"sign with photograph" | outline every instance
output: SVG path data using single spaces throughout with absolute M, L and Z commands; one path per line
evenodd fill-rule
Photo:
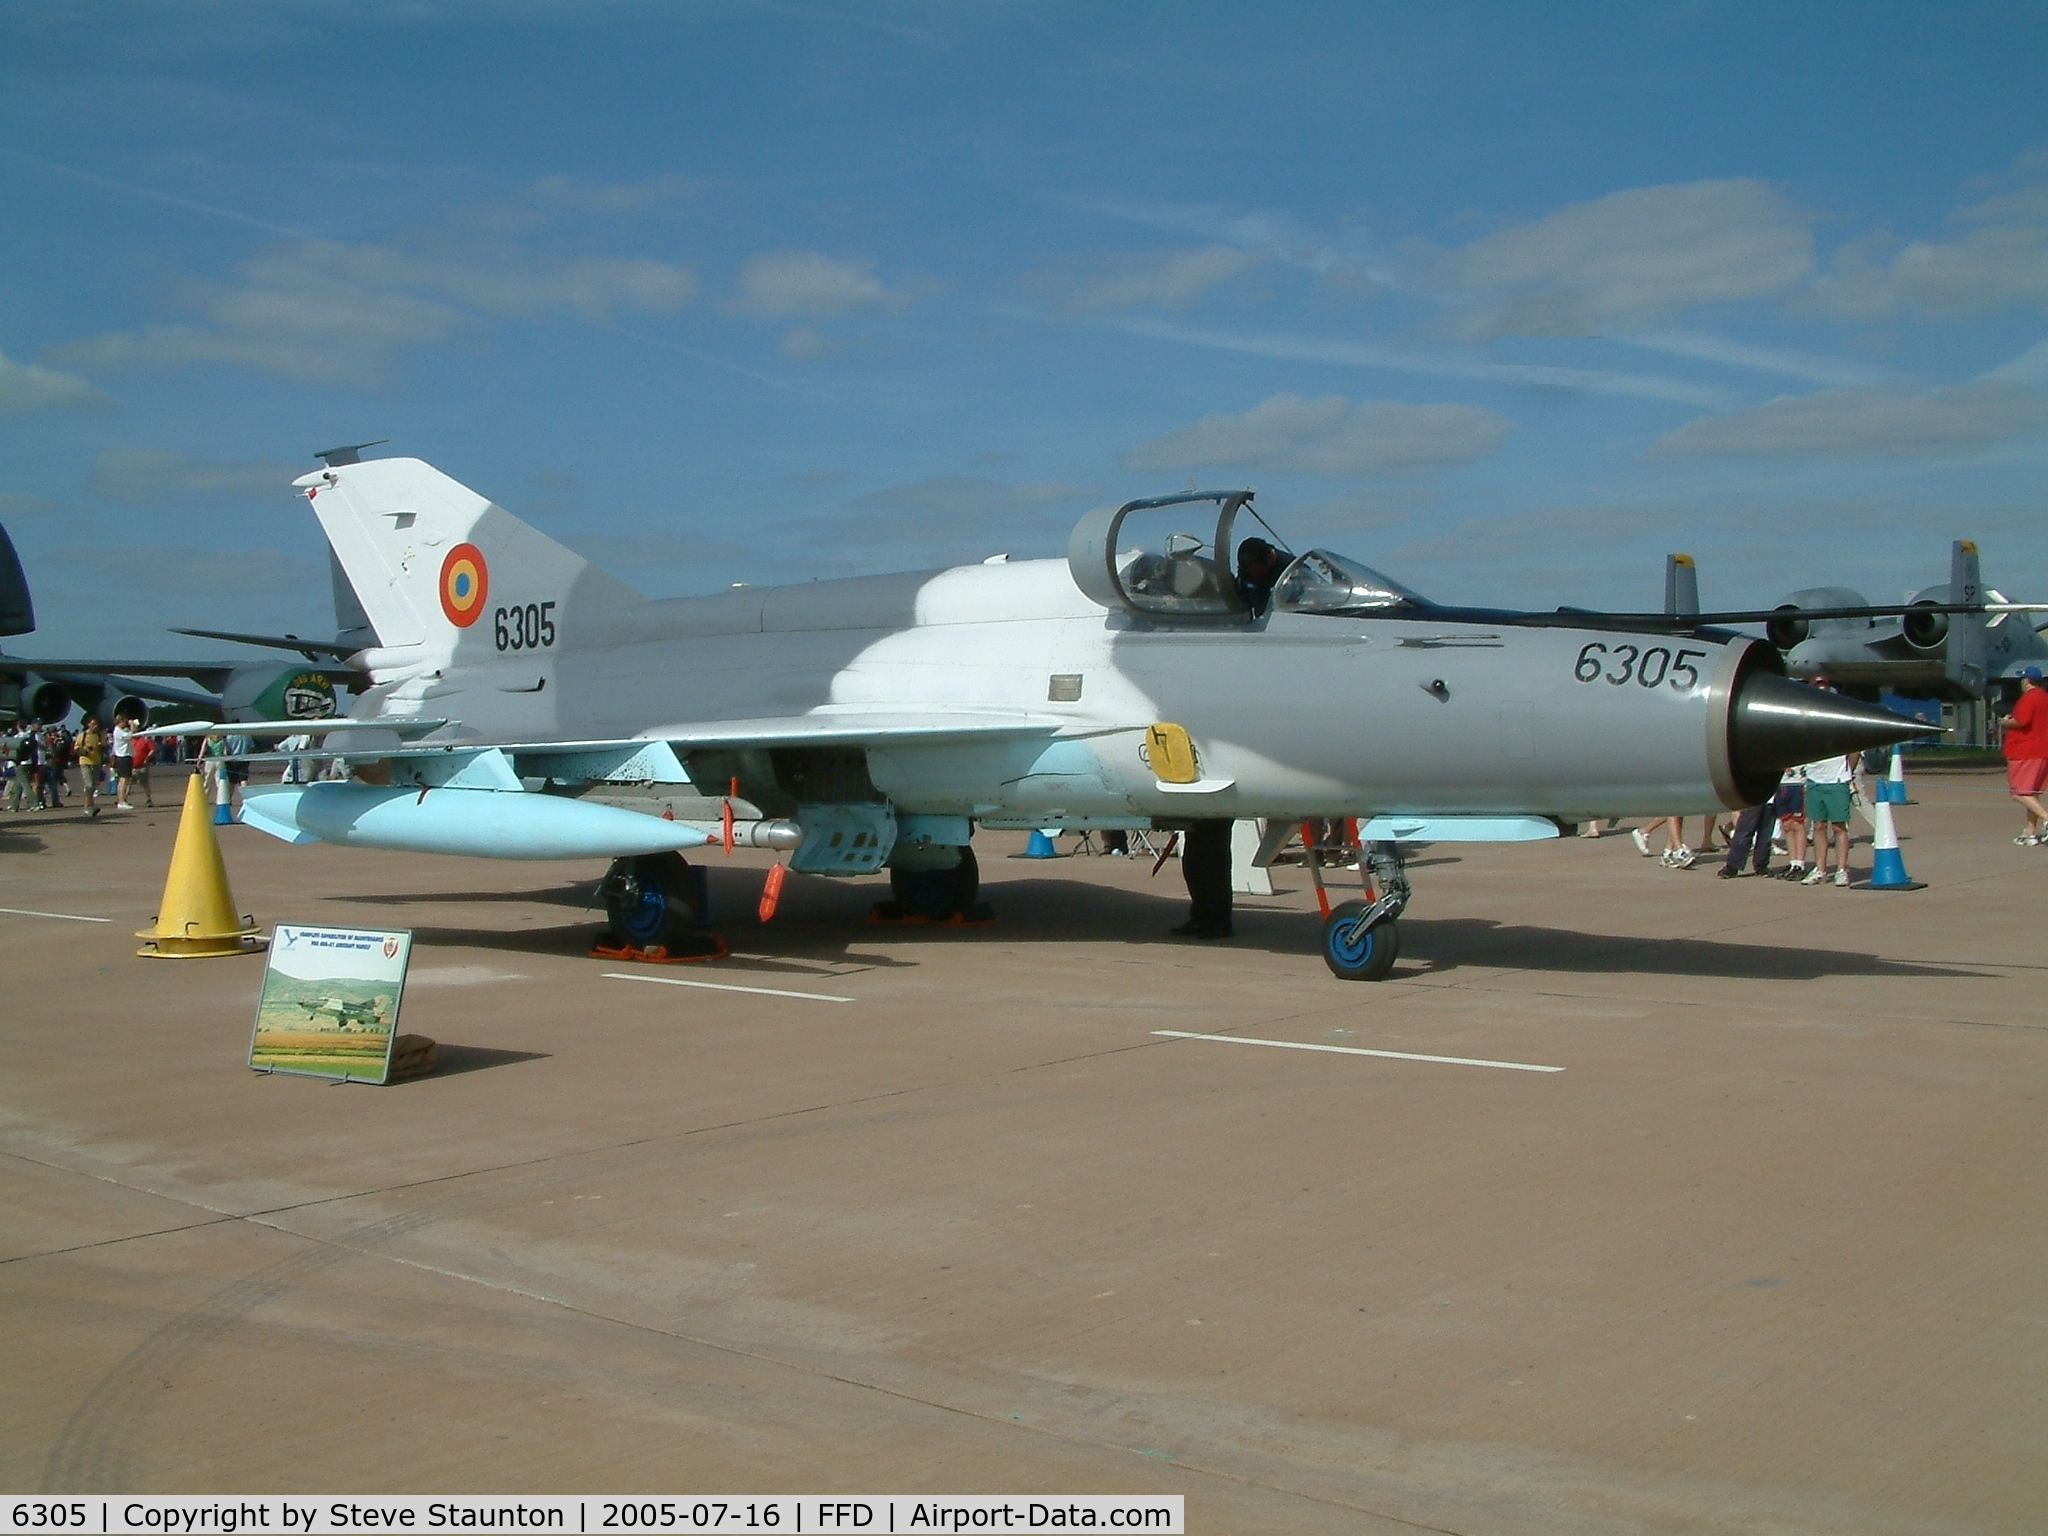
M 382 1084 L 387 1081 L 411 939 L 410 931 L 373 931 L 277 924 L 270 948 L 249 1057 L 252 1068 Z

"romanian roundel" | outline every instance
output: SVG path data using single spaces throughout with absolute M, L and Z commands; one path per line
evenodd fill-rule
M 445 616 L 454 626 L 467 628 L 483 614 L 489 583 L 487 563 L 476 545 L 464 542 L 450 550 L 442 565 L 440 579 L 440 601 Z

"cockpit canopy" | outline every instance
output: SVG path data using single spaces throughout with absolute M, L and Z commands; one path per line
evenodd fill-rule
M 1095 602 L 1167 622 L 1250 622 L 1268 609 L 1310 614 L 1356 614 L 1430 605 L 1417 594 L 1366 566 L 1325 549 L 1314 549 L 1298 557 L 1261 539 L 1232 544 L 1238 513 L 1250 511 L 1251 490 L 1189 493 L 1130 502 L 1092 512 L 1077 525 L 1069 542 L 1069 567 L 1077 586 Z M 1263 571 L 1241 569 L 1246 549 L 1256 550 L 1266 566 Z
M 1272 604 L 1276 610 L 1304 613 L 1348 615 L 1397 608 L 1430 606 L 1426 599 L 1385 575 L 1336 553 L 1318 547 L 1293 560 L 1274 587 Z

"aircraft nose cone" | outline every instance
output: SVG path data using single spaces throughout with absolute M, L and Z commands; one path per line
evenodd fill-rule
M 1939 732 L 1939 727 L 1761 670 L 1744 678 L 1730 714 L 1730 759 L 1738 784 L 1761 800 L 1788 767 Z

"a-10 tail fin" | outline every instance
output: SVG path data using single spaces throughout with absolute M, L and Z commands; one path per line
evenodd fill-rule
M 1946 681 L 1974 697 L 1982 696 L 1986 680 L 1988 640 L 1986 616 L 1981 611 L 1950 615 L 1944 665 Z M 1970 539 L 1953 542 L 1948 602 L 1958 604 L 1976 604 L 1984 601 L 1977 546 Z
M 394 458 L 333 466 L 299 478 L 346 580 L 336 591 L 338 619 L 352 620 L 355 605 L 384 648 L 423 647 L 458 661 L 483 661 L 501 653 L 552 652 L 571 642 L 580 618 L 639 599 L 639 594 L 480 495 L 418 459 Z
M 1682 553 L 1667 554 L 1665 577 L 1665 596 L 1664 611 L 1668 616 L 1695 615 L 1701 612 L 1696 564 L 1692 556 Z

